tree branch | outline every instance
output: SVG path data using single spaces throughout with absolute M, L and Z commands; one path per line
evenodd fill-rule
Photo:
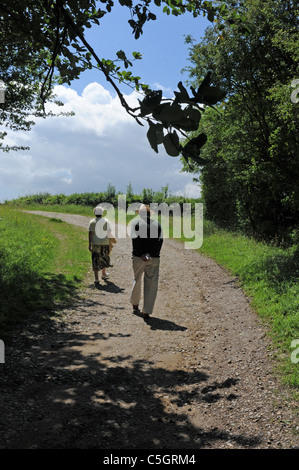
M 135 110 L 129 106 L 119 89 L 115 83 L 111 78 L 105 67 L 100 59 L 94 50 L 86 40 L 84 36 L 80 31 L 76 24 L 74 22 L 69 14 L 64 7 L 61 0 L 57 0 L 57 4 L 64 17 L 67 24 L 69 24 L 75 33 L 80 39 L 86 48 L 92 56 L 96 61 L 98 66 L 103 73 L 106 79 L 112 86 L 116 92 L 120 100 L 122 105 L 130 115 L 136 119 L 136 115 L 134 113 Z

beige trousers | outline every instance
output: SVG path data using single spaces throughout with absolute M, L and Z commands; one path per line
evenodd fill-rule
M 148 314 L 152 314 L 157 294 L 158 286 L 160 258 L 152 258 L 148 261 L 144 261 L 139 257 L 133 256 L 133 262 L 132 260 L 134 275 L 134 280 L 130 300 L 133 305 L 139 305 L 141 297 L 142 281 L 143 276 L 143 312 Z

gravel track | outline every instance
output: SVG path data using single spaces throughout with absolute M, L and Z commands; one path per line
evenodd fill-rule
M 165 240 L 162 248 L 159 290 L 154 312 L 148 322 L 132 313 L 129 298 L 133 277 L 131 262 L 131 243 L 128 239 L 119 239 L 112 253 L 112 265 L 109 281 L 95 288 L 91 269 L 83 289 L 74 300 L 73 305 L 40 321 L 36 316 L 19 327 L 6 351 L 6 363 L 1 372 L 2 380 L 0 400 L 0 448 L 26 449 L 41 448 L 152 449 L 284 449 L 298 448 L 298 407 L 273 372 L 273 352 L 266 329 L 251 308 L 249 301 L 234 278 L 212 260 L 172 240 Z M 89 217 L 45 212 L 39 215 L 58 217 L 66 222 L 87 228 Z

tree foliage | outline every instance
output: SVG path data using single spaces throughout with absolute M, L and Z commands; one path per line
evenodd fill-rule
M 299 209 L 299 142 L 298 135 L 299 113 L 298 102 L 291 100 L 294 78 L 299 77 L 298 58 L 299 45 L 298 30 L 299 11 L 295 2 L 272 0 L 251 0 L 242 2 L 242 8 L 251 24 L 251 33 L 246 36 L 235 30 L 209 28 L 202 42 L 196 45 L 191 41 L 190 57 L 192 65 L 189 69 L 190 79 L 198 83 L 213 65 L 213 81 L 227 92 L 225 104 L 219 107 L 220 113 L 203 113 L 201 130 L 192 134 L 193 138 L 204 130 L 208 135 L 208 141 L 202 152 L 200 163 L 191 168 L 185 164 L 184 170 L 199 173 L 208 217 L 225 227 L 240 228 L 256 236 L 268 238 L 288 239 L 298 231 Z
M 177 131 L 189 131 L 197 128 L 201 114 L 200 104 L 214 105 L 223 94 L 211 86 L 208 78 L 190 98 L 186 90 L 180 85 L 174 101 L 164 102 L 161 91 L 154 92 L 136 76 L 132 72 L 133 60 L 141 60 L 141 53 L 133 52 L 131 59 L 124 50 L 116 51 L 116 58 L 112 60 L 108 58 L 102 59 L 97 45 L 90 44 L 86 39 L 85 34 L 86 29 L 99 26 L 107 14 L 113 14 L 115 3 L 111 0 L 63 0 L 3 0 L 0 5 L 0 38 L 1 42 L 0 57 L 0 80 L 6 84 L 5 103 L 0 104 L 0 122 L 14 129 L 29 129 L 33 123 L 30 115 L 45 115 L 45 103 L 53 98 L 53 84 L 70 84 L 86 69 L 96 68 L 106 79 L 116 92 L 124 108 L 140 124 L 147 122 L 149 126 L 148 137 L 152 148 L 157 152 L 159 143 L 163 143 L 166 150 L 171 156 L 177 156 L 182 149 L 179 143 Z M 139 0 L 117 0 L 121 6 L 128 9 L 129 21 L 135 40 L 140 37 L 147 22 L 156 20 L 156 15 L 151 11 L 153 5 L 161 8 L 161 12 L 177 16 L 186 13 L 191 14 L 195 17 L 205 14 L 212 23 L 217 17 L 241 30 L 247 27 L 243 16 L 234 8 L 222 2 L 218 5 L 211 1 L 193 0 Z M 145 97 L 138 107 L 132 108 L 126 101 L 119 88 L 119 83 L 126 83 L 144 91 Z M 186 156 L 198 157 L 197 141 L 194 141 L 184 152 Z

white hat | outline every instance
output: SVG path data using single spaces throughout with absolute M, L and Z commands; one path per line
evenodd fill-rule
M 101 206 L 97 206 L 94 210 L 94 213 L 97 217 L 97 215 L 99 216 L 103 215 L 104 210 L 103 209 Z
M 148 212 L 150 211 L 150 207 L 148 205 L 142 204 L 141 205 L 139 208 L 139 212 L 142 211 L 148 211 Z
M 139 208 L 139 213 L 142 212 L 148 212 L 152 214 L 153 212 L 150 207 L 150 206 L 145 204 L 141 204 L 141 206 Z

